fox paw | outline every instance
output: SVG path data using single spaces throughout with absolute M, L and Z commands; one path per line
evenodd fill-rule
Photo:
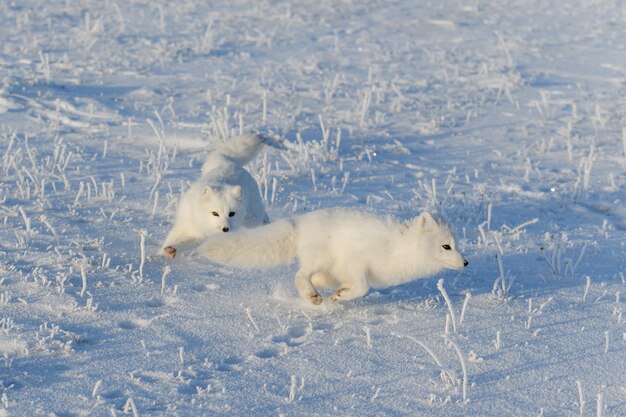
M 177 250 L 173 247 L 171 246 L 169 246 L 164 248 L 164 252 L 167 258 L 171 260 L 172 258 L 173 260 L 176 255 Z
M 348 288 L 340 288 L 330 297 L 332 301 L 338 301 L 342 300 L 342 294 L 343 292 L 348 290 Z
M 312 292 L 307 294 L 308 297 L 310 302 L 315 305 L 318 305 L 322 303 L 322 298 L 320 294 L 316 292 Z

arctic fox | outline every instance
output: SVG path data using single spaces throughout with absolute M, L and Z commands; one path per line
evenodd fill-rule
M 201 242 L 202 239 L 213 233 L 237 230 L 240 226 L 251 227 L 269 223 L 269 218 L 266 213 L 257 183 L 243 167 L 247 163 L 253 159 L 265 142 L 280 148 L 281 144 L 265 136 L 256 134 L 233 137 L 209 154 L 201 170 L 202 175 L 184 194 L 180 200 L 173 227 L 169 232 L 161 248 L 162 253 L 171 259 L 176 255 L 177 247 Z
M 326 288 L 337 289 L 331 297 L 333 301 L 349 300 L 364 296 L 370 288 L 381 288 L 401 284 L 433 274 L 443 269 L 462 269 L 469 264 L 456 249 L 454 236 L 446 223 L 426 212 L 405 223 L 348 208 L 336 208 L 314 211 L 291 219 L 278 221 L 268 225 L 227 235 L 209 236 L 196 252 L 215 262 L 231 266 L 252 268 L 276 266 L 290 263 L 294 258 L 298 258 L 299 268 L 294 279 L 299 295 L 314 304 L 321 304 L 322 298 L 316 288 Z

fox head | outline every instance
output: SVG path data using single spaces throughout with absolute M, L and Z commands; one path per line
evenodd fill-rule
M 420 242 L 427 253 L 428 259 L 436 260 L 438 265 L 443 268 L 452 269 L 463 269 L 469 264 L 462 255 L 458 252 L 454 236 L 449 226 L 442 220 L 437 220 L 429 212 L 424 212 L 413 220 L 414 225 L 418 230 Z
M 202 191 L 200 210 L 198 214 L 202 219 L 202 222 L 208 226 L 209 231 L 214 231 L 227 232 L 237 230 L 241 225 L 245 217 L 242 188 L 238 185 L 222 185 L 218 186 L 205 186 Z

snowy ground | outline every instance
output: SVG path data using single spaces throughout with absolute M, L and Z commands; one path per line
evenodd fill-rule
M 372 416 L 626 416 L 626 318 L 624 313 L 626 249 L 626 5 L 618 1 L 298 1 L 46 1 L 0 2 L 0 357 L 0 416 L 208 416 L 335 415 Z M 377 292 L 356 301 L 314 308 L 297 299 L 292 282 L 295 266 L 266 271 L 242 271 L 212 266 L 200 259 L 180 259 L 170 265 L 155 253 L 170 224 L 181 192 L 196 178 L 205 153 L 226 136 L 255 129 L 275 130 L 291 141 L 288 151 L 270 150 L 251 165 L 274 219 L 321 207 L 345 205 L 408 218 L 425 209 L 442 211 L 456 228 L 469 268 Z M 448 306 L 437 284 L 441 278 L 452 305 Z

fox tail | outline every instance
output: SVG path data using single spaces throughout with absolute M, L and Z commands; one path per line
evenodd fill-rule
M 280 220 L 280 221 L 252 229 L 244 229 L 231 233 L 221 233 L 210 235 L 195 252 L 217 263 L 230 266 L 245 268 L 259 268 L 276 266 L 288 264 L 297 256 L 297 239 L 296 226 L 292 220 Z
M 206 165 L 208 166 L 211 159 L 217 156 L 225 158 L 243 166 L 253 160 L 265 144 L 280 149 L 286 149 L 280 138 L 266 134 L 250 134 L 240 136 L 233 137 L 222 143 L 208 156 Z

